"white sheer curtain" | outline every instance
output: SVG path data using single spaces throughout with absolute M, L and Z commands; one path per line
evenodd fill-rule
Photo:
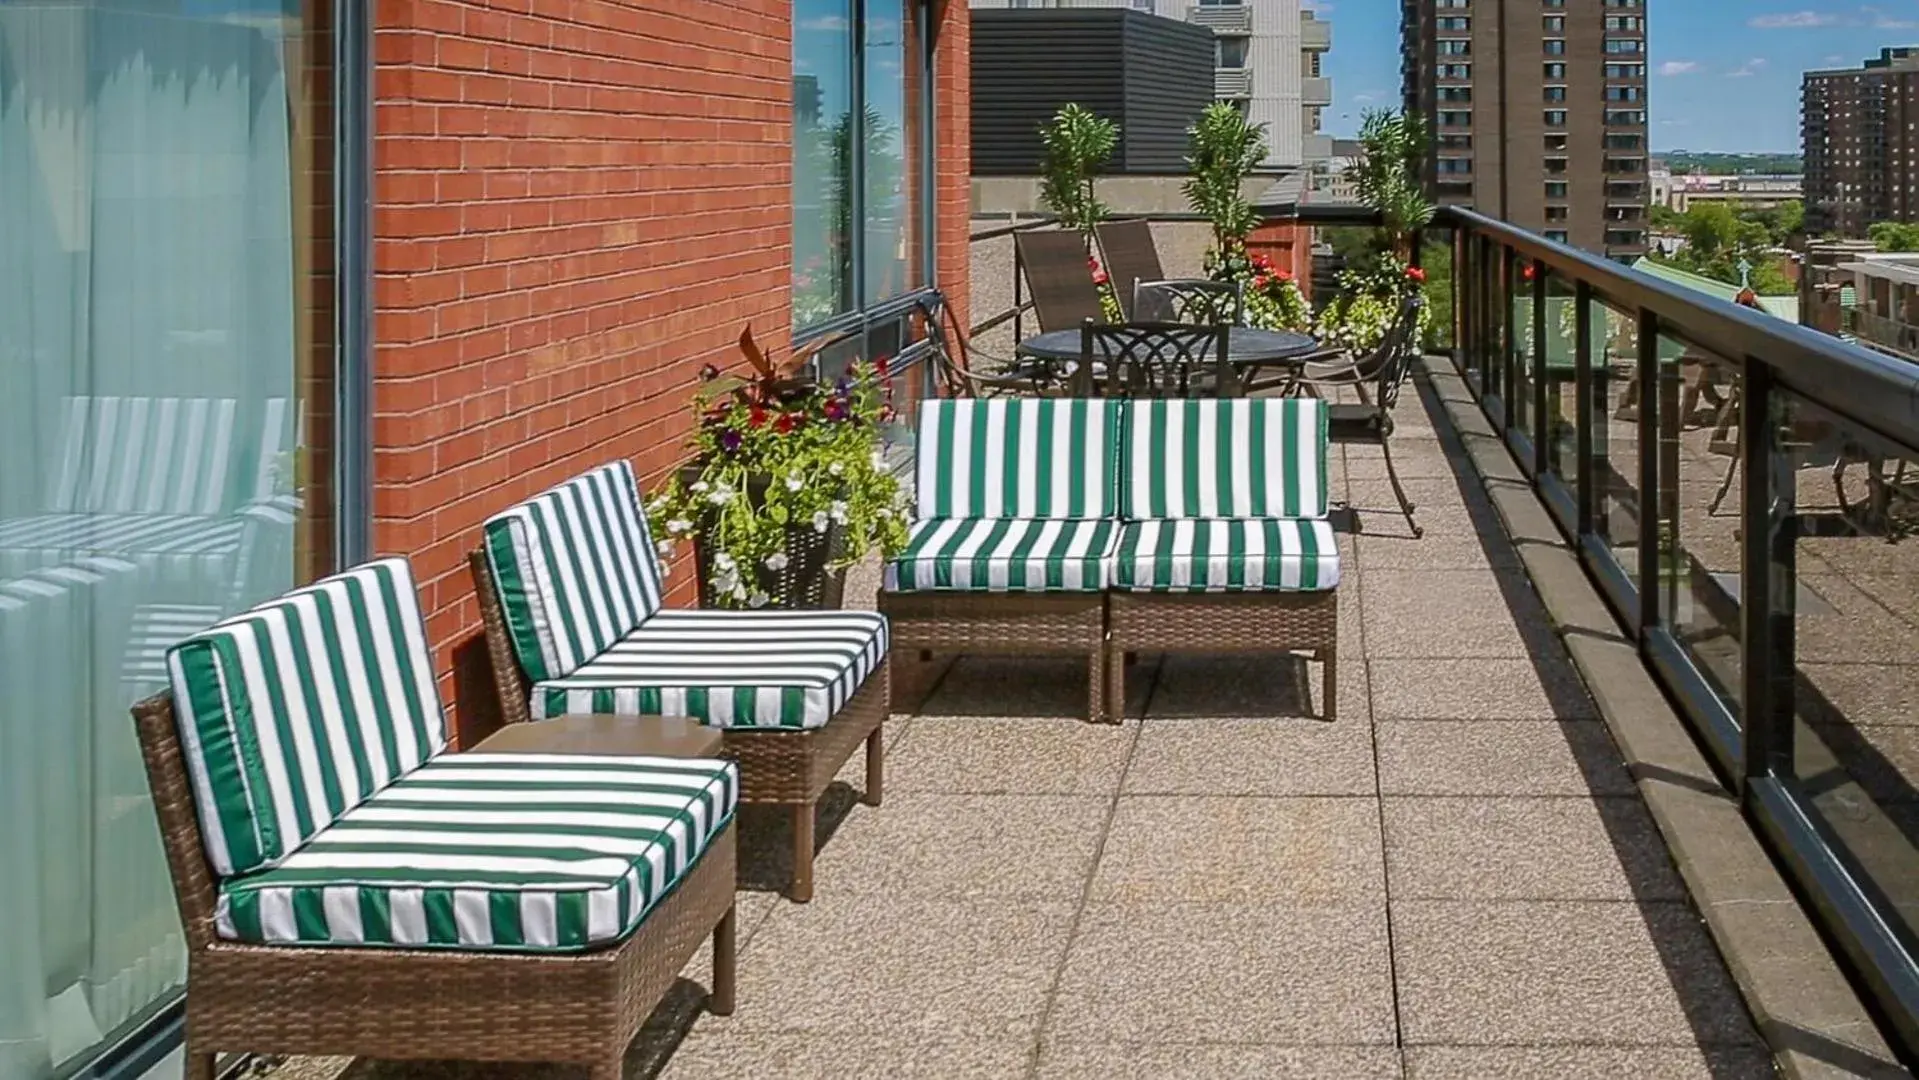
M 288 110 L 281 36 L 296 29 L 277 14 L 182 16 L 179 0 L 41 3 L 0 1 L 0 526 L 46 520 L 63 446 L 140 462 L 190 453 L 186 430 L 70 427 L 74 398 L 125 404 L 155 398 L 232 400 L 239 423 L 219 515 L 234 518 L 271 450 L 261 428 L 283 414 L 295 380 L 295 280 Z M 265 573 L 253 566 L 248 589 L 215 573 L 171 574 L 165 557 L 92 539 L 1 564 L 0 595 L 0 1080 L 44 1078 L 162 1006 L 181 986 L 185 963 L 171 893 L 127 706 L 159 687 L 151 626 L 177 633 L 291 581 L 290 559 Z

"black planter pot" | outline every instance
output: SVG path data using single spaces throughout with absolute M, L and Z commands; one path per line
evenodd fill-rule
M 844 569 L 829 569 L 830 564 L 844 556 L 844 529 L 832 522 L 824 534 L 805 523 L 787 527 L 784 551 L 788 563 L 778 572 L 762 566 L 740 568 L 749 590 L 755 586 L 770 597 L 765 608 L 788 610 L 839 610 L 843 601 Z M 722 607 L 712 589 L 711 549 L 702 541 L 695 540 L 695 559 L 700 607 L 709 609 Z M 761 504 L 771 478 L 755 477 L 749 480 L 745 496 L 753 505 Z M 689 465 L 681 477 L 689 484 L 698 476 L 699 468 Z M 701 522 L 702 534 L 707 523 Z

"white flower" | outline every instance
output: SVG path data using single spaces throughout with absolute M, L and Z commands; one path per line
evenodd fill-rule
M 765 606 L 769 602 L 770 598 L 765 592 L 754 590 L 747 598 L 748 606 L 752 608 L 760 608 Z
M 786 568 L 789 563 L 788 556 L 783 552 L 775 552 L 764 560 L 764 564 L 767 569 L 777 572 Z
M 714 566 L 721 571 L 733 571 L 736 566 L 736 561 L 733 556 L 724 552 L 716 553 L 713 559 Z
M 828 472 L 834 476 L 841 476 L 844 472 L 844 466 L 842 462 L 834 461 L 828 466 Z
M 883 450 L 879 449 L 875 449 L 871 455 L 871 463 L 874 468 L 880 470 L 884 470 L 885 466 L 885 455 Z
M 803 486 L 803 481 L 799 474 L 795 473 L 788 476 L 785 481 L 785 485 L 789 491 L 798 492 Z
M 715 591 L 719 594 L 724 595 L 729 594 L 740 588 L 740 581 L 737 572 L 731 571 L 722 571 L 714 575 L 711 580 Z
M 890 520 L 893 515 L 893 511 L 887 507 L 879 507 L 876 512 L 877 516 L 883 520 Z
M 731 590 L 731 598 L 735 600 L 746 600 L 748 595 L 747 590 L 740 584 L 736 582 Z
M 669 534 L 678 535 L 687 532 L 692 528 L 692 524 L 689 520 L 677 518 L 666 522 L 666 528 Z
M 660 557 L 665 558 L 671 557 L 675 545 L 669 540 L 656 541 L 656 550 Z
M 697 481 L 690 485 L 690 490 L 695 493 L 703 493 L 709 490 L 709 485 L 705 480 Z
M 825 511 L 819 511 L 814 514 L 812 520 L 812 524 L 816 532 L 821 533 L 827 532 L 829 527 L 829 514 Z
M 844 501 L 837 500 L 831 503 L 829 513 L 832 520 L 840 524 L 845 524 L 848 519 L 848 504 Z
M 724 505 L 732 501 L 736 493 L 729 485 L 722 483 L 716 487 L 707 498 L 713 505 Z

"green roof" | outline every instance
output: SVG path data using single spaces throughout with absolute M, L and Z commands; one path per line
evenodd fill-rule
M 1692 290 L 1730 302 L 1736 298 L 1740 290 L 1738 286 L 1694 273 L 1642 256 L 1631 265 L 1633 269 Z M 1796 324 L 1799 320 L 1799 298 L 1795 295 L 1757 296 L 1761 308 L 1773 316 Z

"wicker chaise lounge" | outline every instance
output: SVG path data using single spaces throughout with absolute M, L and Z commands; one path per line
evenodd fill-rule
M 1235 653 L 1310 650 L 1325 664 L 1324 716 L 1336 717 L 1336 688 L 1338 552 L 1328 516 L 1326 407 L 1318 399 L 1260 399 L 1129 402 L 1122 427 L 1121 508 L 1125 522 L 1112 562 L 1108 613 L 1110 697 L 1124 700 L 1124 654 L 1137 651 Z
M 860 611 L 688 611 L 663 608 L 662 574 L 629 462 L 601 466 L 487 520 L 484 545 L 469 556 L 505 722 L 529 722 L 571 714 L 687 716 L 723 730 L 724 755 L 739 763 L 742 802 L 783 806 L 792 812 L 794 872 L 788 897 L 804 903 L 813 895 L 814 816 L 819 799 L 856 748 L 866 744 L 866 803 L 877 806 L 882 799 L 883 723 L 890 710 L 888 625 L 883 615 Z
M 187 639 L 167 654 L 171 688 L 133 709 L 189 951 L 185 1044 L 187 1080 L 212 1080 L 216 1052 L 580 1063 L 594 1080 L 618 1080 L 626 1047 L 708 933 L 714 938 L 713 1013 L 733 1009 L 736 768 L 723 760 L 446 753 L 447 730 L 411 576 L 401 559 L 364 565 L 233 617 Z
M 919 507 L 907 550 L 886 565 L 879 607 L 890 619 L 896 645 L 926 652 L 1081 656 L 1087 659 L 1089 678 L 1088 719 L 1099 721 L 1120 704 L 1104 694 L 1105 600 L 1108 560 L 1119 534 L 1116 480 L 1119 403 L 1079 399 L 934 399 L 921 404 L 916 478 Z

